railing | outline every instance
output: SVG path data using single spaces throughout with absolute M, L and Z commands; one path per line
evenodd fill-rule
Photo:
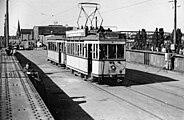
M 127 50 L 126 53 L 126 60 L 129 62 L 138 63 L 147 65 L 157 67 L 164 67 L 165 58 L 163 57 L 165 57 L 163 52 L 150 51 L 140 50 Z M 184 55 L 175 54 L 174 59 L 174 69 L 175 71 L 184 72 Z

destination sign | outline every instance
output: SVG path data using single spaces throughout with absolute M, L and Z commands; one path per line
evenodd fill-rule
M 85 29 L 80 29 L 78 30 L 66 31 L 66 37 L 75 37 L 86 36 Z

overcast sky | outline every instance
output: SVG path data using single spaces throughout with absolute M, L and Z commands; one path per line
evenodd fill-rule
M 70 26 L 77 26 L 77 20 L 80 10 L 77 3 L 84 2 L 98 2 L 101 6 L 100 11 L 104 21 L 103 24 L 105 26 L 117 26 L 118 30 L 138 30 L 143 28 L 149 31 L 154 31 L 156 27 L 160 28 L 164 28 L 164 31 L 168 32 L 172 31 L 174 22 L 173 21 L 174 9 L 172 8 L 173 4 L 167 1 L 170 0 L 9 0 L 9 14 L 10 24 L 9 29 L 10 35 L 15 35 L 17 28 L 18 20 L 20 21 L 20 25 L 21 29 L 31 29 L 35 26 L 42 25 L 49 25 L 54 24 L 54 21 L 56 21 L 60 24 L 64 25 L 68 24 Z M 181 29 L 184 34 L 184 0 L 178 0 L 178 4 L 177 13 L 177 27 Z M 0 0 L 0 35 L 4 35 L 3 31 L 4 29 L 5 1 L 7 0 Z

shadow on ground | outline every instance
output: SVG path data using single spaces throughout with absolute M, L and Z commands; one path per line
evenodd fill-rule
M 115 81 L 117 81 L 117 79 L 104 79 L 102 83 L 100 83 L 104 85 L 115 86 L 124 86 L 128 87 L 132 86 L 141 85 L 151 84 L 158 83 L 166 82 L 179 81 L 168 77 L 163 76 L 150 73 L 145 72 L 132 69 L 128 69 L 127 67 L 126 72 L 126 78 L 121 80 L 123 81 L 119 83 Z
M 82 109 L 82 108 L 78 105 L 86 102 L 85 100 L 79 101 L 73 101 L 80 98 L 85 98 L 85 96 L 71 97 L 70 97 L 62 90 L 46 75 L 37 65 L 33 63 L 24 56 L 21 54 L 17 52 L 15 55 L 19 61 L 22 67 L 25 67 L 26 63 L 31 63 L 31 67 L 36 71 L 39 73 L 41 79 L 43 80 L 44 84 L 37 84 L 36 88 L 42 98 L 53 116 L 55 119 L 56 120 L 93 120 L 93 118 Z M 53 73 L 48 73 L 51 74 Z
M 150 84 L 159 83 L 166 82 L 179 81 L 168 77 L 163 76 L 150 73 L 136 70 L 132 69 L 126 69 L 126 78 L 128 78 L 124 81 L 124 85 L 127 86 L 141 85 Z

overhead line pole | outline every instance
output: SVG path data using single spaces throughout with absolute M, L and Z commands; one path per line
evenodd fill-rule
M 4 46 L 8 47 L 9 45 L 9 16 L 8 5 L 8 1 L 10 0 L 6 0 L 6 40 L 5 44 L 7 44 Z
M 174 0 L 174 35 L 173 44 L 176 45 L 176 36 L 177 22 L 177 0 Z

